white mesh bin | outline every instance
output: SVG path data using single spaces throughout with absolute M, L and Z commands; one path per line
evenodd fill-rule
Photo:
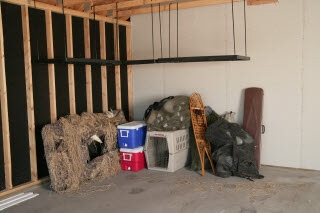
M 189 131 L 187 130 L 178 130 L 174 131 L 147 131 L 146 143 L 153 143 L 161 141 L 167 141 L 168 149 L 169 153 L 175 153 L 181 150 L 187 149 L 189 146 Z
M 182 168 L 188 164 L 189 144 L 189 134 L 188 130 L 178 130 L 176 131 L 147 131 L 146 141 L 145 146 L 145 153 L 147 164 L 148 169 L 162 171 L 173 172 L 181 168 Z

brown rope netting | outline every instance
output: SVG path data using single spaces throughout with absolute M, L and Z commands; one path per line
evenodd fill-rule
M 45 126 L 42 130 L 42 135 L 44 143 L 44 148 L 50 176 L 52 189 L 57 192 L 66 192 L 78 190 L 82 184 L 92 180 L 97 180 L 106 178 L 116 174 L 121 170 L 119 154 L 117 147 L 117 130 L 116 126 L 126 122 L 123 112 L 117 109 L 116 111 L 104 113 L 82 113 L 81 116 L 75 114 L 60 118 L 57 122 Z M 89 151 L 89 146 L 92 146 L 98 150 L 99 145 L 99 151 L 98 156 L 92 157 Z M 96 136 L 102 141 L 98 142 L 92 136 Z

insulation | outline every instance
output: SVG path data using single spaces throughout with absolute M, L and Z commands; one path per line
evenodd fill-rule
M 27 109 L 26 86 L 24 60 L 23 35 L 22 30 L 21 7 L 17 5 L 9 4 L 2 2 L 1 5 L 2 13 L 3 27 L 5 62 L 6 82 L 7 88 L 8 110 L 10 137 L 11 155 L 12 177 L 12 181 L 13 187 L 30 181 L 31 174 L 30 167 L 29 143 Z
M 56 93 L 57 115 L 58 118 L 69 114 L 70 112 L 70 105 L 68 89 L 69 85 L 68 74 L 68 64 L 55 64 L 55 83 Z M 66 48 L 66 25 L 65 16 L 62 14 L 52 12 L 53 39 L 54 55 L 57 58 L 61 57 L 65 58 L 67 53 Z
M 42 130 L 42 135 L 44 142 L 44 147 L 51 180 L 51 186 L 54 191 L 59 192 L 66 192 L 78 190 L 81 185 L 89 181 L 103 179 L 117 174 L 120 170 L 120 160 L 117 145 L 117 130 L 116 126 L 126 122 L 124 115 L 122 111 L 116 110 L 116 111 L 104 113 L 82 113 L 81 116 L 76 114 L 60 118 L 56 123 L 46 125 Z M 96 147 L 98 151 L 97 143 L 100 144 L 100 153 L 95 153 L 96 157 L 92 159 L 92 147 Z M 99 143 L 90 137 L 97 135 L 103 143 Z
M 83 64 L 75 64 L 74 67 L 75 73 L 74 71 L 75 88 L 76 110 L 77 115 L 78 114 L 82 114 L 80 113 L 87 111 L 87 105 L 86 98 L 87 100 L 86 87 L 86 76 L 85 65 Z M 84 43 L 84 27 L 83 19 L 78 17 L 72 17 L 72 21 L 73 43 L 73 48 L 74 58 L 85 58 Z
M 49 79 L 48 72 L 48 66 L 44 64 L 36 63 L 32 63 L 32 71 L 33 91 L 34 107 L 35 129 L 37 160 L 38 178 L 40 178 L 48 176 L 48 170 L 46 162 L 44 153 L 43 142 L 41 134 L 41 130 L 44 125 L 50 123 L 50 102 L 48 94 L 49 94 L 49 81 L 43 79 Z M 47 56 L 46 32 L 45 17 L 45 13 L 44 11 L 32 8 L 29 8 L 30 38 L 31 54 L 32 60 L 38 59 L 39 55 L 43 56 Z
M 115 66 L 108 66 L 107 69 L 107 81 L 108 101 L 108 108 L 111 109 L 116 109 L 116 94 L 115 75 Z M 114 33 L 113 24 L 109 23 L 107 23 L 105 24 L 106 36 L 106 56 L 107 60 L 114 60 L 114 52 L 115 54 L 114 47 Z
M 102 112 L 102 95 L 101 74 L 101 65 L 97 64 L 99 65 L 91 65 L 92 89 L 93 112 L 98 113 Z M 100 59 L 100 36 L 99 23 L 98 21 L 90 20 L 90 48 L 91 58 L 94 59 Z
M 126 117 L 128 120 L 129 115 L 129 111 L 128 92 L 128 73 L 127 66 L 125 65 L 120 65 L 120 69 L 121 87 L 121 96 L 122 110 L 123 110 Z M 127 60 L 127 56 L 126 35 L 126 27 L 124 26 L 119 26 L 119 42 L 120 56 L 120 60 Z

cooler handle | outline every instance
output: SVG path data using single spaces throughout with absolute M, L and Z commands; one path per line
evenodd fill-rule
M 132 157 L 132 154 L 130 153 L 123 153 L 123 160 L 126 161 L 131 161 Z
M 123 137 L 128 138 L 129 134 L 129 130 L 120 130 L 120 136 Z

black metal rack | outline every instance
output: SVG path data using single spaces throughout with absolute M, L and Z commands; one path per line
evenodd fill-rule
M 80 58 L 55 58 L 51 59 L 41 58 L 43 59 L 38 59 L 33 62 L 45 64 L 78 64 L 97 65 L 113 65 L 111 66 L 117 65 L 121 65 L 122 63 L 121 61 L 111 60 L 94 59 Z
M 121 65 L 134 65 L 145 64 L 168 63 L 175 63 L 198 62 L 204 62 L 227 61 L 247 61 L 251 59 L 247 54 L 247 46 L 246 23 L 246 0 L 243 1 L 244 17 L 244 31 L 245 55 L 236 55 L 236 45 L 234 19 L 234 0 L 232 0 L 232 15 L 233 49 L 234 55 L 224 55 L 202 56 L 179 57 L 179 53 L 178 24 L 178 0 L 176 4 L 177 6 L 177 53 L 176 57 L 170 57 L 170 12 L 171 4 L 169 4 L 169 58 L 163 58 L 162 53 L 162 32 L 161 27 L 160 8 L 159 11 L 159 22 L 160 32 L 161 54 L 161 58 L 156 59 L 154 56 L 154 42 L 153 5 L 151 4 L 152 31 L 152 43 L 153 59 L 129 60 L 126 61 L 116 60 L 88 59 L 84 58 L 67 58 L 41 59 L 33 61 L 37 63 L 56 64 L 84 64 L 93 65 L 95 64 L 112 66 Z M 116 51 L 118 51 L 118 46 L 116 46 Z M 118 19 L 118 12 L 117 14 L 117 21 Z M 117 31 L 117 37 L 118 35 L 118 29 Z

